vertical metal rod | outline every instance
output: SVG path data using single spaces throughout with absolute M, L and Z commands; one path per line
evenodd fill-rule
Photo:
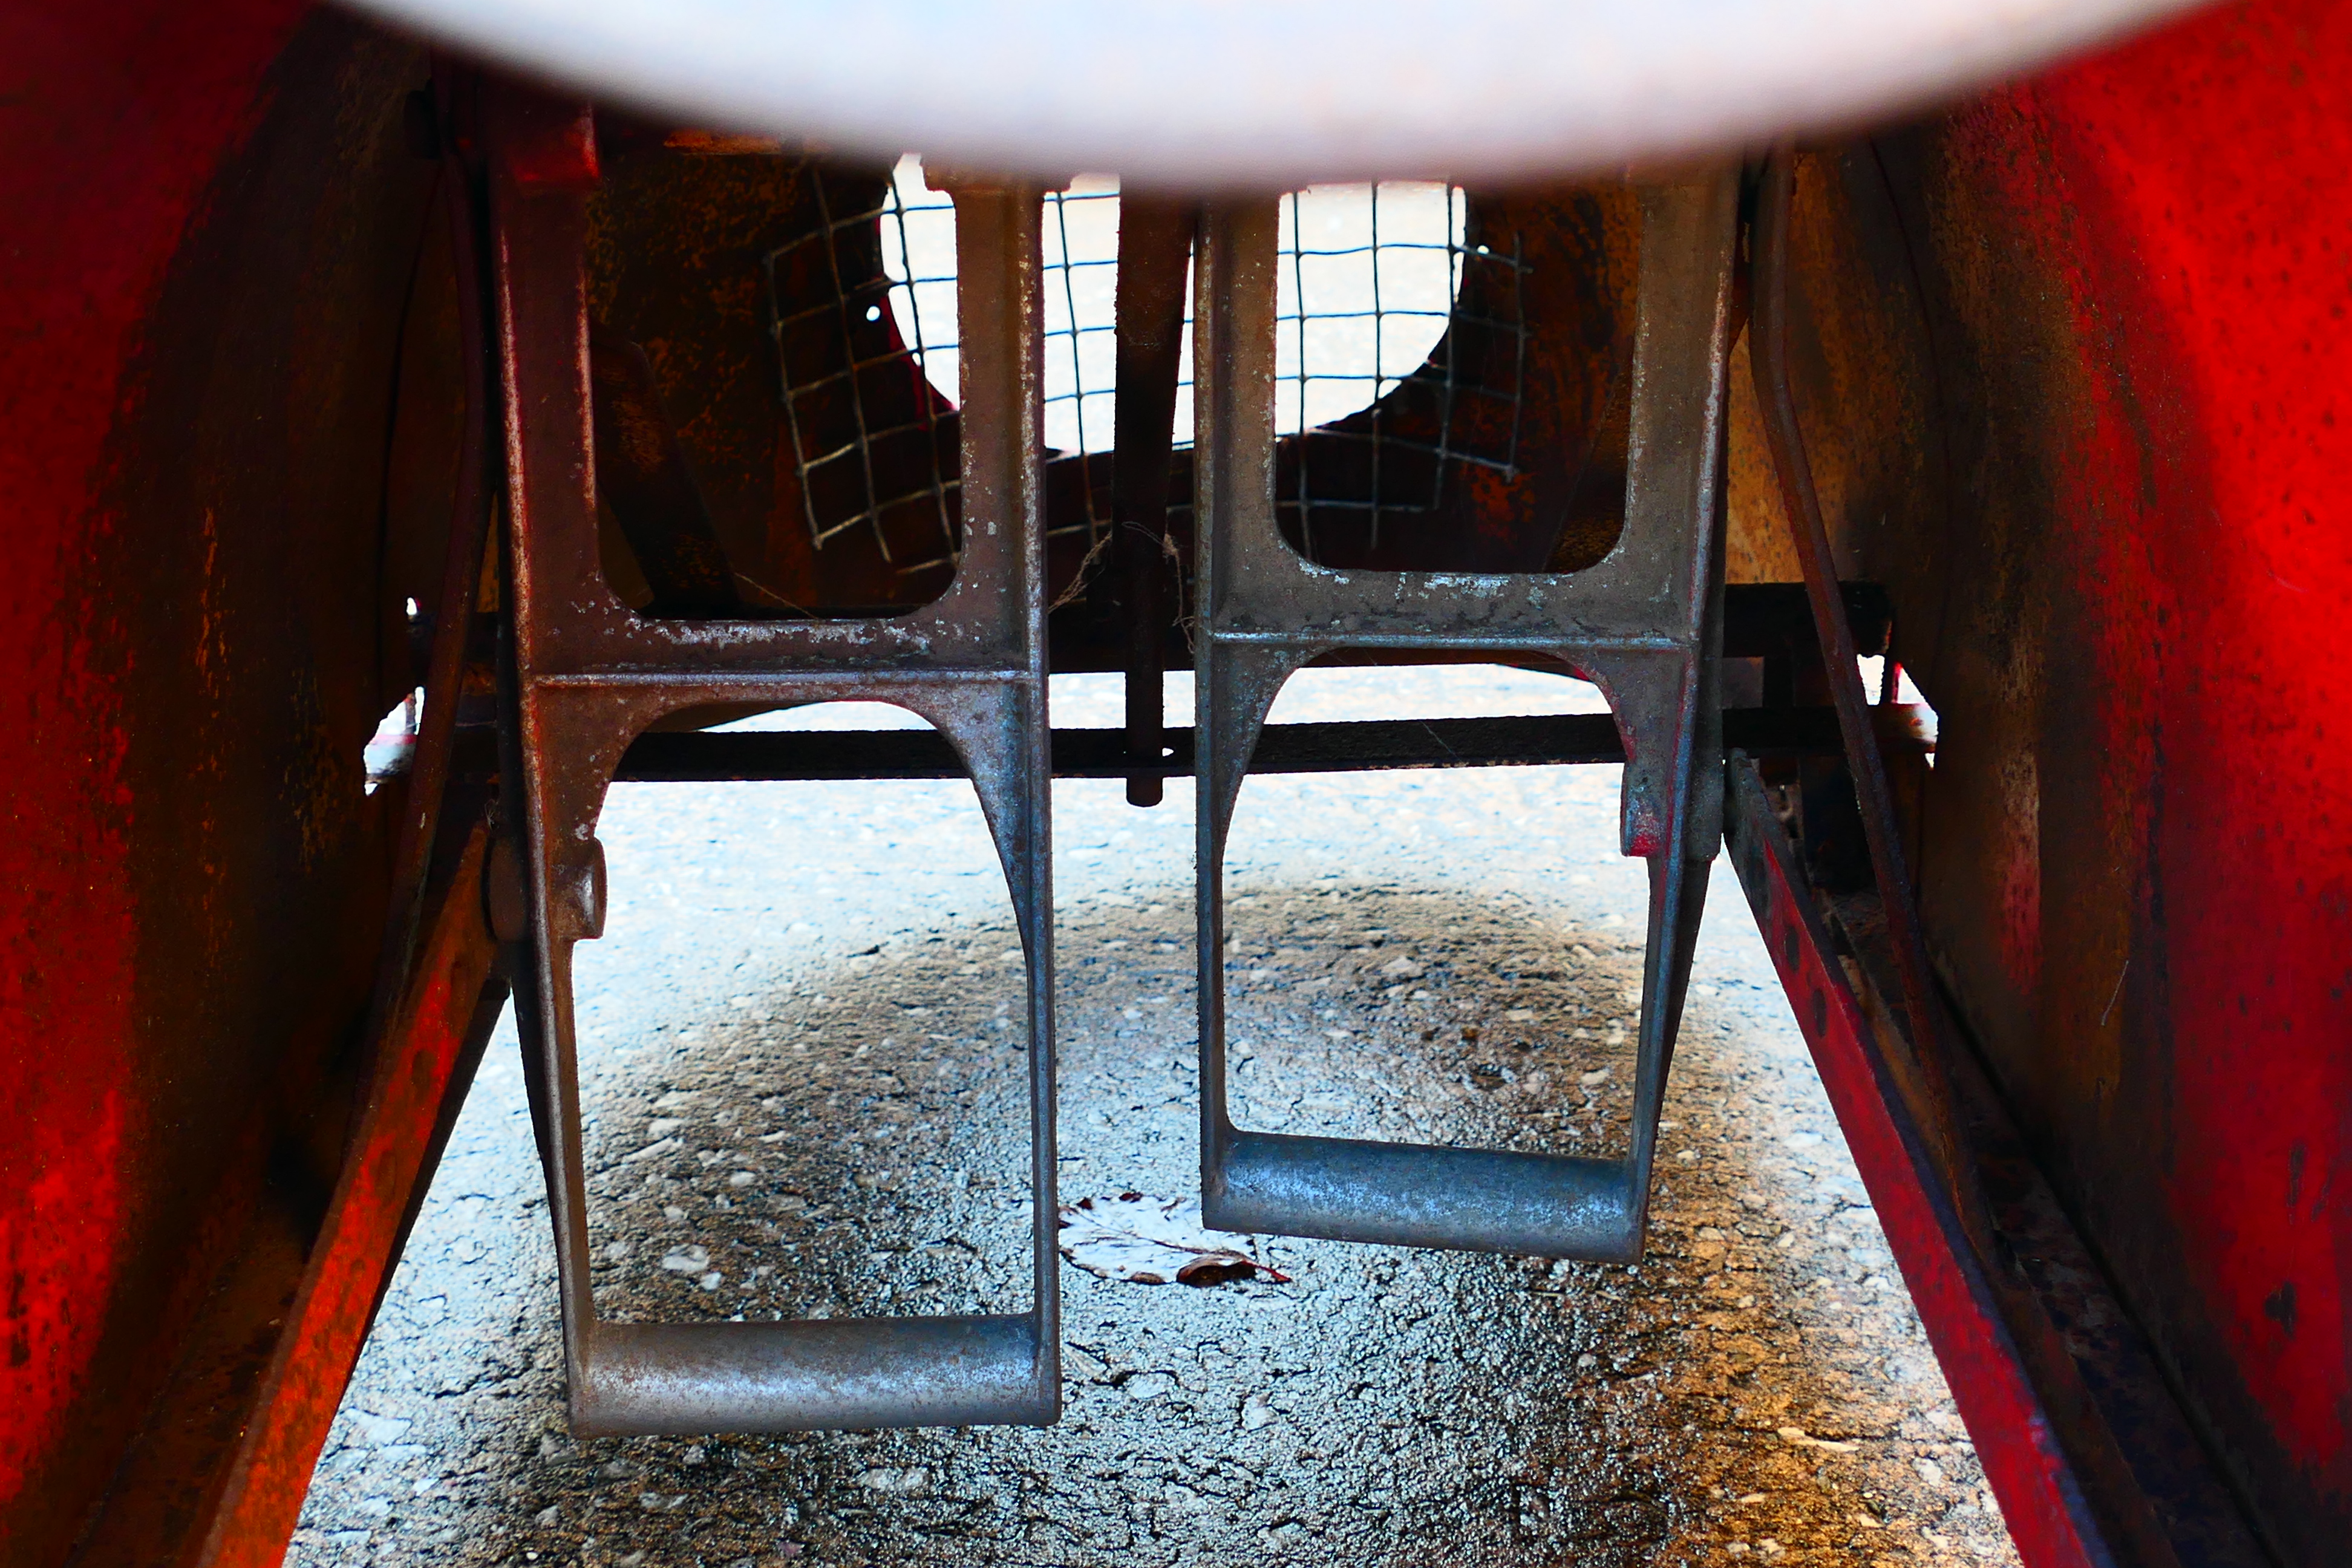
M 1129 191 L 1122 195 L 1118 264 L 1115 447 L 1113 474 L 1113 565 L 1124 622 L 1126 743 L 1130 759 L 1151 764 L 1128 775 L 1127 800 L 1135 806 L 1157 805 L 1162 798 L 1163 780 L 1157 765 L 1163 752 L 1163 647 L 1169 617 L 1163 587 L 1168 570 L 1165 539 L 1172 429 L 1182 346 L 1185 274 L 1200 212 L 1196 205 Z
M 1367 253 L 1370 266 L 1373 340 L 1372 384 L 1375 395 L 1369 413 L 1372 437 L 1370 447 L 1371 469 L 1370 524 L 1365 548 L 1369 552 L 1379 550 L 1382 499 L 1382 457 L 1385 445 L 1385 397 L 1383 315 L 1380 279 L 1380 182 L 1370 185 L 1369 209 L 1370 220 Z
M 1313 488 L 1309 479 L 1309 465 L 1314 445 L 1305 438 L 1311 428 L 1304 415 L 1308 390 L 1307 327 L 1310 320 L 1303 285 L 1307 247 L 1303 235 L 1303 209 L 1300 194 L 1294 192 L 1285 198 L 1289 205 L 1293 293 L 1297 353 L 1297 435 L 1301 437 L 1295 445 L 1296 492 L 1300 552 L 1309 561 L 1316 559 L 1312 508 Z M 1207 364 L 1196 359 L 1196 379 L 1205 382 L 1210 377 Z M 1204 445 L 1196 432 L 1196 449 Z M 1276 426 L 1279 432 L 1278 392 Z
M 1003 531 L 1021 542 L 1013 561 L 1023 679 L 1018 684 L 1019 756 L 1014 853 L 1004 857 L 1026 963 L 1031 1128 L 1033 1303 L 1027 1320 L 1030 1386 L 1025 1412 L 1000 1391 L 1002 1414 L 987 1417 L 1050 1426 L 1060 1411 L 1057 1124 L 1052 894 L 1050 685 L 1045 583 L 1045 530 L 1044 454 L 1045 314 L 1042 237 L 1044 193 L 1031 185 L 966 180 L 950 186 L 957 205 L 961 470 L 967 526 Z

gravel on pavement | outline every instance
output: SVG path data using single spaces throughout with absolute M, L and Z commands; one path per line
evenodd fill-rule
M 1289 1279 L 1148 1285 L 1064 1268 L 1066 1413 L 1056 1427 L 580 1441 L 566 1430 L 550 1232 L 510 1023 L 494 1041 L 321 1458 L 289 1562 L 308 1568 L 380 1563 L 647 1565 L 1241 1563 L 2014 1563 L 2011 1544 L 1727 865 L 1718 863 L 1666 1109 L 1647 1258 L 1623 1268 L 1267 1238 L 1256 1249 Z M 1017 1310 L 1026 1300 L 1023 970 L 1002 878 L 967 784 L 618 785 L 600 829 L 612 868 L 607 939 L 578 950 L 595 1288 L 605 1316 L 689 1319 Z M 1513 768 L 1255 779 L 1245 787 L 1227 870 L 1235 1119 L 1265 1129 L 1593 1152 L 1622 1147 L 1646 877 L 1616 851 L 1617 769 Z M 1197 1196 L 1192 797 L 1136 811 L 1114 782 L 1063 781 L 1055 794 L 1062 1196 Z M 1593 710 L 1592 689 L 1560 678 L 1484 668 L 1307 671 L 1284 694 L 1275 720 Z M 1057 678 L 1057 724 L 1118 724 L 1116 678 Z M 751 721 L 767 726 L 915 721 L 894 710 L 838 707 Z

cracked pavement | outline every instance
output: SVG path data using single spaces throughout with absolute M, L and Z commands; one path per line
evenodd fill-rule
M 919 1563 L 2013 1563 L 2016 1559 L 1727 866 L 1719 861 L 1666 1107 L 1647 1259 L 1621 1268 L 1269 1238 L 1263 1248 L 1293 1282 L 1139 1286 L 1064 1268 L 1066 1415 L 1055 1428 L 575 1441 L 565 1427 L 551 1239 L 510 1025 L 493 1044 L 342 1406 L 288 1561 L 310 1568 L 375 1563 L 671 1565 Z M 1002 879 L 968 784 L 620 785 L 601 830 L 612 868 L 607 939 L 580 948 L 581 1050 L 598 1302 L 607 1316 L 685 1318 L 1011 1310 L 1025 1303 L 1027 1229 L 1021 963 Z M 1228 868 L 1235 1119 L 1270 1130 L 1604 1152 L 1622 1141 L 1646 879 L 1615 850 L 1616 768 L 1467 770 L 1253 780 L 1244 791 Z M 1139 812 L 1110 781 L 1056 784 L 1062 1196 L 1196 1192 L 1191 792 Z M 1589 686 L 1505 669 L 1308 671 L 1283 695 L 1276 720 L 1594 710 Z M 1056 678 L 1057 724 L 1116 725 L 1116 678 Z M 877 710 L 827 708 L 753 723 L 869 725 Z

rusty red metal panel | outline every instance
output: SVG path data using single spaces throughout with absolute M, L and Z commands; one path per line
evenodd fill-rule
M 2123 679 L 2094 681 L 2081 711 L 2107 756 L 2104 784 L 2143 828 L 2130 958 L 2107 984 L 2137 1056 L 2165 1077 L 2160 1100 L 2124 1091 L 2124 1115 L 2153 1164 L 2168 1236 L 2119 1224 L 2116 1257 L 2169 1343 L 2181 1374 L 2296 1561 L 2328 1561 L 2352 1525 L 2352 731 L 2341 721 L 2341 635 L 2352 589 L 2352 9 L 2324 3 L 2241 6 L 2045 83 L 2034 95 L 2058 179 L 2009 184 L 2021 209 L 2060 234 L 2051 199 L 2063 190 L 2081 241 L 2077 310 L 2105 317 L 2084 338 L 2114 354 L 2098 377 L 2112 390 L 2061 504 L 2085 526 L 2065 542 L 2092 667 Z M 2045 949 L 2073 935 L 2048 903 Z M 2076 973 L 2081 1010 L 2107 975 Z M 2144 1196 L 2113 1192 L 2098 1206 L 2118 1210 Z
M 335 1192 L 236 1454 L 220 1507 L 210 1521 L 199 1560 L 212 1568 L 276 1568 L 295 1527 L 312 1471 L 399 1252 L 414 1204 L 430 1179 L 442 1140 L 507 994 L 479 893 L 488 831 L 478 823 L 448 874 L 419 943 L 408 995 L 390 1025 Z
M 1842 1125 L 2026 1563 L 2123 1563 L 2154 1568 L 2253 1568 L 2274 1560 L 2260 1545 L 2133 1323 L 1973 1058 L 1964 1050 L 1950 1059 L 1949 1098 L 1917 1095 L 1914 1026 L 1875 891 L 1833 895 L 1807 885 L 1799 853 L 1753 763 L 1735 756 L 1727 787 L 1727 858 L 1742 882 Z M 1952 1203 L 1946 1159 L 1956 1154 L 1981 1204 L 1965 1214 Z M 1939 999 L 1930 1037 L 1956 1039 L 1958 1026 Z M 1930 1118 L 1942 1118 L 1943 1137 L 1927 1137 Z
M 261 78 L 302 8 L 285 0 L 242 0 L 198 8 L 119 0 L 69 10 L 12 4 L 0 17 L 0 204 L 11 231 L 0 301 L 0 473 L 11 542 L 0 610 L 0 663 L 11 671 L 0 740 L 5 818 L 0 855 L 0 1050 L 11 1135 L 0 1142 L 0 1548 L 12 1562 L 44 1562 L 71 1530 L 137 1410 L 139 1368 L 110 1376 L 99 1364 L 121 1282 L 147 1224 L 142 1155 L 159 1107 L 141 1082 L 134 973 L 136 792 L 125 778 L 122 683 L 147 674 L 110 645 L 110 605 L 98 601 L 89 564 L 124 528 L 101 498 L 109 437 L 129 399 L 142 321 L 224 156 L 255 124 Z
M 2041 796 L 2083 789 L 2103 803 L 2103 833 L 2136 859 L 2126 951 L 2109 950 L 2047 868 L 2015 946 L 2047 967 L 2015 978 L 2035 995 L 2049 1047 L 2119 1048 L 2108 1071 L 2070 1073 L 2080 1100 L 2045 1112 L 2050 1123 L 2103 1122 L 2093 1146 L 2067 1159 L 2127 1288 L 2294 1561 L 2329 1561 L 2352 1521 L 2352 731 L 2340 721 L 2341 634 L 2352 591 L 2352 9 L 2322 3 L 2232 7 L 2036 85 L 1960 125 L 1975 140 L 2006 110 L 2037 122 L 2050 163 L 1997 168 L 1997 185 L 2066 282 L 2095 402 L 2058 477 L 2050 554 L 2080 641 L 2049 650 L 2049 724 L 2083 726 Z M 2105 847 L 2043 830 L 2044 866 Z
M 1802 402 L 1841 461 L 1848 570 L 1890 584 L 1900 653 L 1943 721 L 1919 815 L 1921 900 L 1943 977 L 2024 1134 L 2273 1552 L 2288 1563 L 2332 1563 L 2352 1521 L 2352 742 L 2335 709 L 2336 640 L 2352 585 L 2352 11 L 2305 0 L 2222 5 L 2133 44 L 1976 100 L 1937 122 L 1810 164 L 1814 357 Z M 1896 395 L 1856 379 L 1863 364 L 1898 364 Z
M 331 12 L 244 2 L 192 10 L 112 2 L 72 9 L 12 5 L 0 13 L 0 201 L 13 236 L 0 270 L 0 475 L 12 546 L 0 633 L 11 676 L 0 732 L 0 870 L 15 896 L 0 912 L 0 1104 L 13 1132 L 0 1146 L 0 1558 L 13 1563 L 177 1561 L 204 1515 L 333 1193 L 366 1059 L 362 1039 L 404 784 L 368 793 L 360 748 L 411 681 L 402 599 L 429 596 L 446 506 L 420 524 L 386 492 L 390 451 L 408 453 L 429 486 L 440 455 L 397 392 L 415 287 L 435 173 L 402 143 L 402 100 L 427 79 L 423 50 Z

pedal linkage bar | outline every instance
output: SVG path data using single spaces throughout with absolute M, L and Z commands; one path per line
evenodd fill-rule
M 523 108 L 493 119 L 492 202 L 509 452 L 510 758 L 520 753 L 530 952 L 536 973 L 516 985 L 555 1230 L 572 1421 L 581 1434 L 687 1434 L 1054 1421 L 1059 1409 L 1048 743 L 1043 579 L 1040 192 L 967 184 L 955 191 L 961 321 L 963 552 L 950 588 L 933 605 L 893 619 L 818 622 L 641 618 L 613 594 L 600 571 L 588 379 L 584 190 L 595 176 L 587 158 L 573 179 L 551 175 L 585 121 Z M 611 1321 L 598 1317 L 591 1288 L 572 970 L 573 945 L 602 934 L 604 864 L 594 830 L 606 789 L 629 744 L 662 715 L 711 703 L 782 705 L 840 700 L 882 700 L 912 710 L 943 733 L 971 773 L 1003 865 L 1027 960 L 1034 1294 L 1027 1310 L 1000 1315 L 690 1324 Z
M 1631 1260 L 1641 1253 L 1662 1099 L 1721 816 L 1720 647 L 1723 456 L 1738 178 L 1728 171 L 1686 183 L 1643 187 L 1625 525 L 1603 561 L 1577 574 L 1500 575 L 1328 569 L 1305 560 L 1278 535 L 1274 489 L 1277 209 L 1271 199 L 1213 206 L 1203 218 L 1195 309 L 1199 636 L 1197 639 L 1198 888 L 1203 1217 L 1216 1229 L 1601 1260 Z M 1227 1110 L 1223 861 L 1234 809 L 1265 719 L 1282 684 L 1309 660 L 1340 647 L 1485 649 L 1555 658 L 1601 689 L 1623 740 L 1622 852 L 1649 860 L 1651 889 L 1630 1152 L 1621 1160 L 1286 1135 L 1236 1128 Z

